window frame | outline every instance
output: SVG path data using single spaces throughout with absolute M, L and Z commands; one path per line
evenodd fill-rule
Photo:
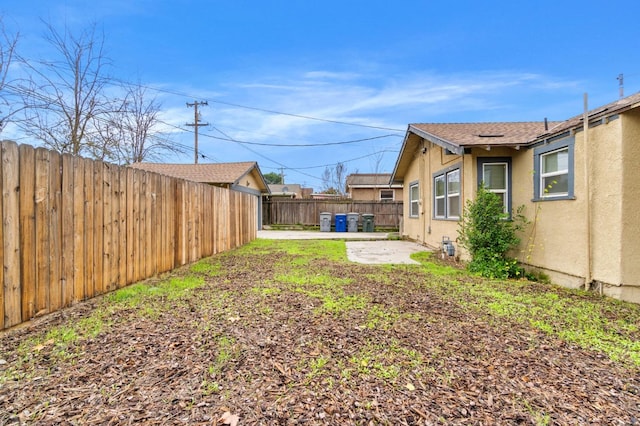
M 534 188 L 533 201 L 575 200 L 574 188 L 575 178 L 575 156 L 574 154 L 575 136 L 562 136 L 552 141 L 534 148 L 534 153 L 533 157 L 534 165 Z M 542 161 L 546 155 L 565 150 L 566 149 L 568 154 L 567 177 L 567 192 L 559 195 L 545 195 L 544 191 L 542 171 Z M 544 177 L 552 176 L 546 173 Z M 564 175 L 564 173 L 554 175 Z
M 456 221 L 460 220 L 462 213 L 462 170 L 462 163 L 458 163 L 456 164 L 432 174 L 432 201 L 433 209 L 432 218 L 439 220 L 452 220 Z M 457 193 L 449 193 L 449 175 L 458 172 L 458 178 L 459 188 Z M 459 199 L 458 207 L 459 211 L 455 214 L 450 213 L 450 199 L 457 196 Z M 444 180 L 444 193 L 438 196 L 436 190 L 437 186 L 436 182 L 441 179 Z M 439 201 L 441 201 L 444 200 L 444 215 L 439 215 L 437 207 Z
M 414 181 L 409 184 L 408 199 L 409 197 L 409 218 L 418 218 L 420 214 L 420 190 L 419 181 Z M 414 194 L 413 188 L 417 189 L 416 190 L 417 199 L 412 198 Z M 416 209 L 416 213 L 414 214 L 413 208 L 415 203 Z
M 505 191 L 504 190 L 506 203 L 504 203 L 505 212 L 504 213 L 509 215 L 511 219 L 512 205 L 512 157 L 477 157 L 477 177 L 478 187 L 484 183 L 484 166 L 486 165 L 505 164 L 507 176 L 505 181 L 507 187 Z M 488 191 L 495 193 L 504 193 L 501 191 L 496 191 L 485 187 Z
M 395 199 L 395 191 L 394 189 L 390 189 L 386 188 L 384 189 L 380 189 L 379 192 L 379 200 L 382 201 L 394 201 Z M 390 198 L 383 198 L 382 196 L 383 192 L 388 192 L 392 195 L 391 196 Z

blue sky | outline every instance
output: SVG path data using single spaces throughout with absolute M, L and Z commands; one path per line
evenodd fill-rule
M 326 0 L 321 2 L 300 0 L 157 1 L 135 0 L 90 1 L 10 0 L 0 5 L 6 28 L 20 32 L 19 53 L 30 58 L 45 55 L 43 19 L 62 29 L 80 31 L 93 21 L 105 35 L 106 53 L 113 65 L 109 71 L 116 79 L 134 82 L 153 88 L 162 106 L 162 120 L 174 126 L 166 128 L 175 142 L 193 148 L 193 132 L 184 124 L 193 121 L 193 108 L 186 108 L 186 102 L 207 101 L 209 105 L 201 108 L 202 120 L 212 124 L 199 132 L 200 162 L 257 161 L 263 173 L 284 170 L 285 181 L 321 189 L 323 170 L 343 161 L 349 173 L 391 172 L 408 123 L 438 122 L 563 120 L 582 112 L 584 92 L 593 108 L 619 98 L 618 74 L 623 73 L 625 95 L 640 92 L 640 1 L 624 0 L 608 3 L 592 1 L 436 1 Z M 180 157 L 165 157 L 166 162 L 193 162 L 192 151 Z M 2 136 L 28 143 L 11 127 Z

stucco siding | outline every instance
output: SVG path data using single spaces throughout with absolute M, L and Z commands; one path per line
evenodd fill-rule
M 622 204 L 622 232 L 620 242 L 621 252 L 622 285 L 640 287 L 640 167 L 638 163 L 640 159 L 640 110 L 636 109 L 622 116 L 621 122 L 623 139 L 622 184 L 623 199 Z M 636 301 L 640 302 L 640 289 L 636 289 L 634 294 L 638 297 Z
M 592 223 L 591 227 L 592 237 L 591 241 L 592 249 L 592 278 L 603 283 L 616 285 L 622 282 L 621 269 L 622 262 L 621 255 L 622 251 L 620 242 L 622 235 L 622 152 L 621 119 L 616 119 L 607 123 L 591 128 L 589 137 L 591 172 L 591 217 Z
M 256 190 L 260 191 L 260 183 L 258 179 L 252 174 L 247 174 L 238 181 L 238 186 L 242 186 L 250 188 Z
M 407 190 L 403 193 L 403 228 L 402 233 L 404 237 L 420 242 L 424 242 L 424 223 L 425 215 L 424 210 L 425 206 L 423 201 L 420 205 L 418 217 L 411 217 L 410 213 L 411 209 L 411 204 L 410 200 L 411 194 L 410 186 L 415 182 L 419 182 L 420 193 L 424 193 L 425 180 L 419 175 L 422 168 L 422 159 L 418 156 L 421 154 L 416 154 L 416 158 L 411 163 L 408 168 L 404 178 L 404 186 Z

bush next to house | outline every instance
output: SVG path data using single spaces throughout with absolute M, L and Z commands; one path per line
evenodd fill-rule
M 504 210 L 503 202 L 498 196 L 482 186 L 478 190 L 476 199 L 467 201 L 460 224 L 459 237 L 459 243 L 468 250 L 471 257 L 468 269 L 485 277 L 501 279 L 519 277 L 523 276 L 523 270 L 515 259 L 511 258 L 507 255 L 510 249 L 518 245 L 520 241 L 516 234 L 526 223 L 526 219 L 521 213 L 520 207 L 512 221 Z

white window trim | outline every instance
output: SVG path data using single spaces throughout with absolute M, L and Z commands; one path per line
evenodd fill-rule
M 409 188 L 409 218 L 415 218 L 419 217 L 420 207 L 420 191 L 419 182 L 418 181 L 410 183 Z M 417 198 L 412 200 L 413 192 L 413 188 L 417 188 Z M 416 207 L 417 214 L 413 215 L 413 207 L 414 203 L 416 204 L 417 208 Z
M 386 189 L 380 189 L 379 192 L 379 200 L 384 201 L 394 201 L 395 199 L 395 190 L 393 189 L 388 189 L 384 188 Z M 388 191 L 391 193 L 391 197 L 389 198 L 382 198 L 382 195 L 383 191 Z
M 447 218 L 456 219 L 460 219 L 460 212 L 457 213 L 457 215 L 451 214 L 450 209 L 451 204 L 450 201 L 451 198 L 458 197 L 459 200 L 461 195 L 459 190 L 456 192 L 449 193 L 449 176 L 454 173 L 458 172 L 458 180 L 459 188 L 461 182 L 460 175 L 460 169 L 456 169 L 446 173 L 446 210 Z M 460 209 L 460 199 L 458 205 Z
M 503 201 L 504 213 L 509 214 L 510 199 L 509 194 L 510 194 L 509 181 L 510 172 L 509 167 L 509 162 L 505 161 L 494 161 L 490 162 L 482 162 L 482 176 L 484 176 L 484 167 L 488 165 L 505 165 L 505 189 L 497 189 L 485 188 L 490 192 L 498 194 L 503 194 Z
M 432 182 L 433 188 L 432 192 L 433 196 L 433 218 L 441 220 L 460 220 L 461 211 L 455 215 L 451 215 L 449 199 L 458 196 L 460 200 L 459 204 L 459 208 L 462 209 L 462 191 L 460 190 L 456 193 L 448 194 L 448 176 L 457 171 L 459 174 L 459 179 L 460 189 L 462 189 L 462 167 L 461 162 L 445 169 L 432 174 Z M 444 179 L 444 195 L 440 196 L 436 196 L 436 180 L 441 178 Z M 441 199 L 445 199 L 445 203 L 444 210 L 446 215 L 437 215 L 437 200 Z
M 434 177 L 433 182 L 434 180 L 434 217 L 439 218 L 447 218 L 447 202 L 446 198 L 447 196 L 447 192 L 446 173 Z M 444 191 L 442 195 L 437 195 L 436 190 L 437 186 L 436 181 L 440 180 L 441 178 L 444 183 Z M 439 200 L 444 200 L 444 215 L 439 215 L 437 205 Z
M 560 197 L 566 197 L 570 194 L 567 192 L 559 192 L 549 193 L 545 191 L 546 187 L 544 184 L 545 178 L 549 178 L 557 176 L 561 176 L 566 175 L 569 179 L 569 168 L 558 170 L 553 172 L 543 173 L 542 170 L 544 162 L 544 158 L 547 156 L 559 153 L 563 151 L 567 151 L 567 157 L 569 154 L 569 147 L 563 147 L 556 150 L 544 153 L 539 156 L 540 168 L 540 180 L 539 185 L 541 191 L 540 198 L 546 199 Z

